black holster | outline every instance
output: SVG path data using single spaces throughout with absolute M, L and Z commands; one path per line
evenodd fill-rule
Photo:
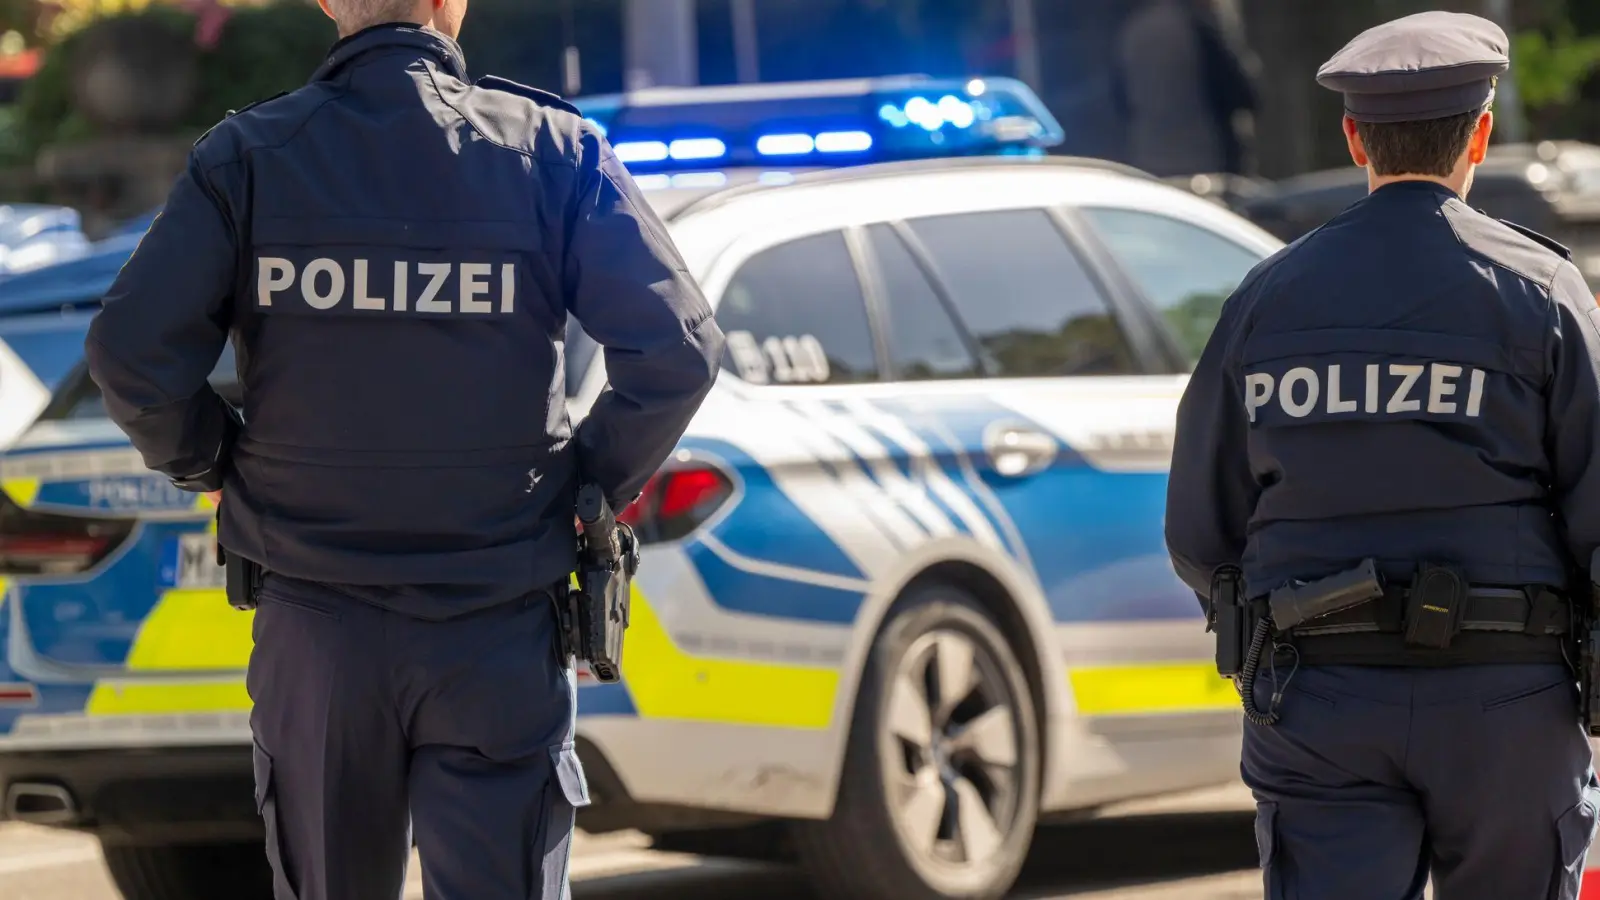
M 224 569 L 224 591 L 228 602 L 233 608 L 244 611 L 257 609 L 260 589 L 266 572 L 261 565 L 243 557 L 226 551 L 220 541 L 220 519 L 221 509 L 218 505 L 215 522 L 219 536 L 216 543 L 216 563 Z
M 1237 676 L 1243 669 L 1246 651 L 1254 625 L 1249 604 L 1243 599 L 1242 578 L 1239 568 L 1224 566 L 1215 573 L 1208 602 L 1208 630 L 1216 633 L 1216 665 L 1219 674 L 1225 677 Z
M 218 564 L 224 567 L 225 594 L 229 603 L 233 608 L 244 611 L 254 610 L 258 605 L 259 594 L 265 571 L 262 566 L 244 557 L 229 553 L 218 542 L 217 549 Z
M 636 538 L 628 524 L 616 522 L 599 489 L 593 485 L 583 485 L 578 494 L 578 517 L 583 526 L 576 576 L 577 586 L 557 602 L 563 640 L 562 654 L 586 661 L 592 677 L 603 683 L 620 681 L 623 640 L 629 621 L 632 579 L 637 570 L 639 557 Z

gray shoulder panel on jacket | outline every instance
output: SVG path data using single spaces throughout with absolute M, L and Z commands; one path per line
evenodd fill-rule
M 1441 207 L 1441 211 L 1462 244 L 1468 251 L 1543 286 L 1549 286 L 1561 264 L 1569 257 L 1550 246 L 1553 242 L 1525 229 L 1482 214 L 1459 201 L 1452 200 Z
M 483 76 L 474 82 L 475 87 L 514 94 L 533 101 L 539 105 L 555 108 L 581 117 L 582 114 L 578 108 L 558 95 L 496 76 Z

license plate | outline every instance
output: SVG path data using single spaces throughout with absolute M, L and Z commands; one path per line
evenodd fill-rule
M 169 541 L 160 571 L 160 581 L 162 587 L 183 589 L 200 588 L 223 588 L 225 568 L 218 566 L 216 560 L 215 537 L 207 533 L 181 535 Z

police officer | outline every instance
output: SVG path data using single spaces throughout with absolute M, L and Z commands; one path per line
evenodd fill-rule
M 413 826 L 427 896 L 441 900 L 565 899 L 570 832 L 588 791 L 573 747 L 575 682 L 570 660 L 559 657 L 552 599 L 575 567 L 575 485 L 596 482 L 620 511 L 672 449 L 713 382 L 724 338 L 674 246 L 600 133 L 559 97 L 496 78 L 470 82 L 456 41 L 466 0 L 321 0 L 343 35 L 306 86 L 228 117 L 198 142 L 163 211 L 113 285 L 87 339 L 88 364 L 112 414 L 150 466 L 189 491 L 221 491 L 219 539 L 229 552 L 264 566 L 249 674 L 257 791 L 279 900 L 392 900 L 401 893 Z M 574 435 L 564 403 L 563 334 L 569 312 L 604 348 L 610 386 Z M 230 334 L 244 394 L 242 421 L 206 382 Z
M 1227 302 L 1180 405 L 1168 500 L 1167 541 L 1178 575 L 1203 595 L 1227 567 L 1238 566 L 1255 611 L 1301 624 L 1270 623 L 1273 643 L 1250 693 L 1241 769 L 1258 802 L 1257 833 L 1268 900 L 1418 899 L 1431 873 L 1437 900 L 1538 900 L 1575 897 L 1597 812 L 1590 748 L 1579 725 L 1573 674 L 1566 663 L 1574 593 L 1600 537 L 1600 311 L 1566 249 L 1541 235 L 1482 215 L 1463 202 L 1490 140 L 1494 79 L 1509 67 L 1502 29 L 1475 16 L 1430 11 L 1362 32 L 1319 70 L 1318 81 L 1345 96 L 1344 129 L 1352 159 L 1369 171 L 1370 195 L 1256 267 Z

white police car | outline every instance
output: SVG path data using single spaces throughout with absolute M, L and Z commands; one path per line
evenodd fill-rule
M 656 205 L 729 338 L 724 373 L 672 458 L 626 515 L 645 544 L 620 684 L 581 686 L 578 737 L 595 804 L 579 813 L 585 830 L 642 829 L 677 850 L 797 854 L 829 896 L 996 898 L 1010 886 L 1039 819 L 1135 796 L 1229 781 L 1237 770 L 1238 697 L 1215 673 L 1196 598 L 1173 576 L 1162 543 L 1162 518 L 1175 403 L 1226 294 L 1280 242 L 1221 207 L 1119 165 L 1038 156 L 1060 128 L 1018 82 L 891 80 L 654 91 L 585 103 Z M 0 461 L 0 568 L 14 576 L 0 630 L 0 770 L 9 816 L 100 833 L 117 883 L 132 898 L 211 896 L 205 877 L 243 897 L 249 870 L 266 897 L 248 785 L 248 617 L 225 606 L 209 551 L 208 512 L 141 467 L 80 373 L 65 380 L 43 416 Z M 575 328 L 566 346 L 571 405 L 578 416 L 604 388 L 603 357 Z

